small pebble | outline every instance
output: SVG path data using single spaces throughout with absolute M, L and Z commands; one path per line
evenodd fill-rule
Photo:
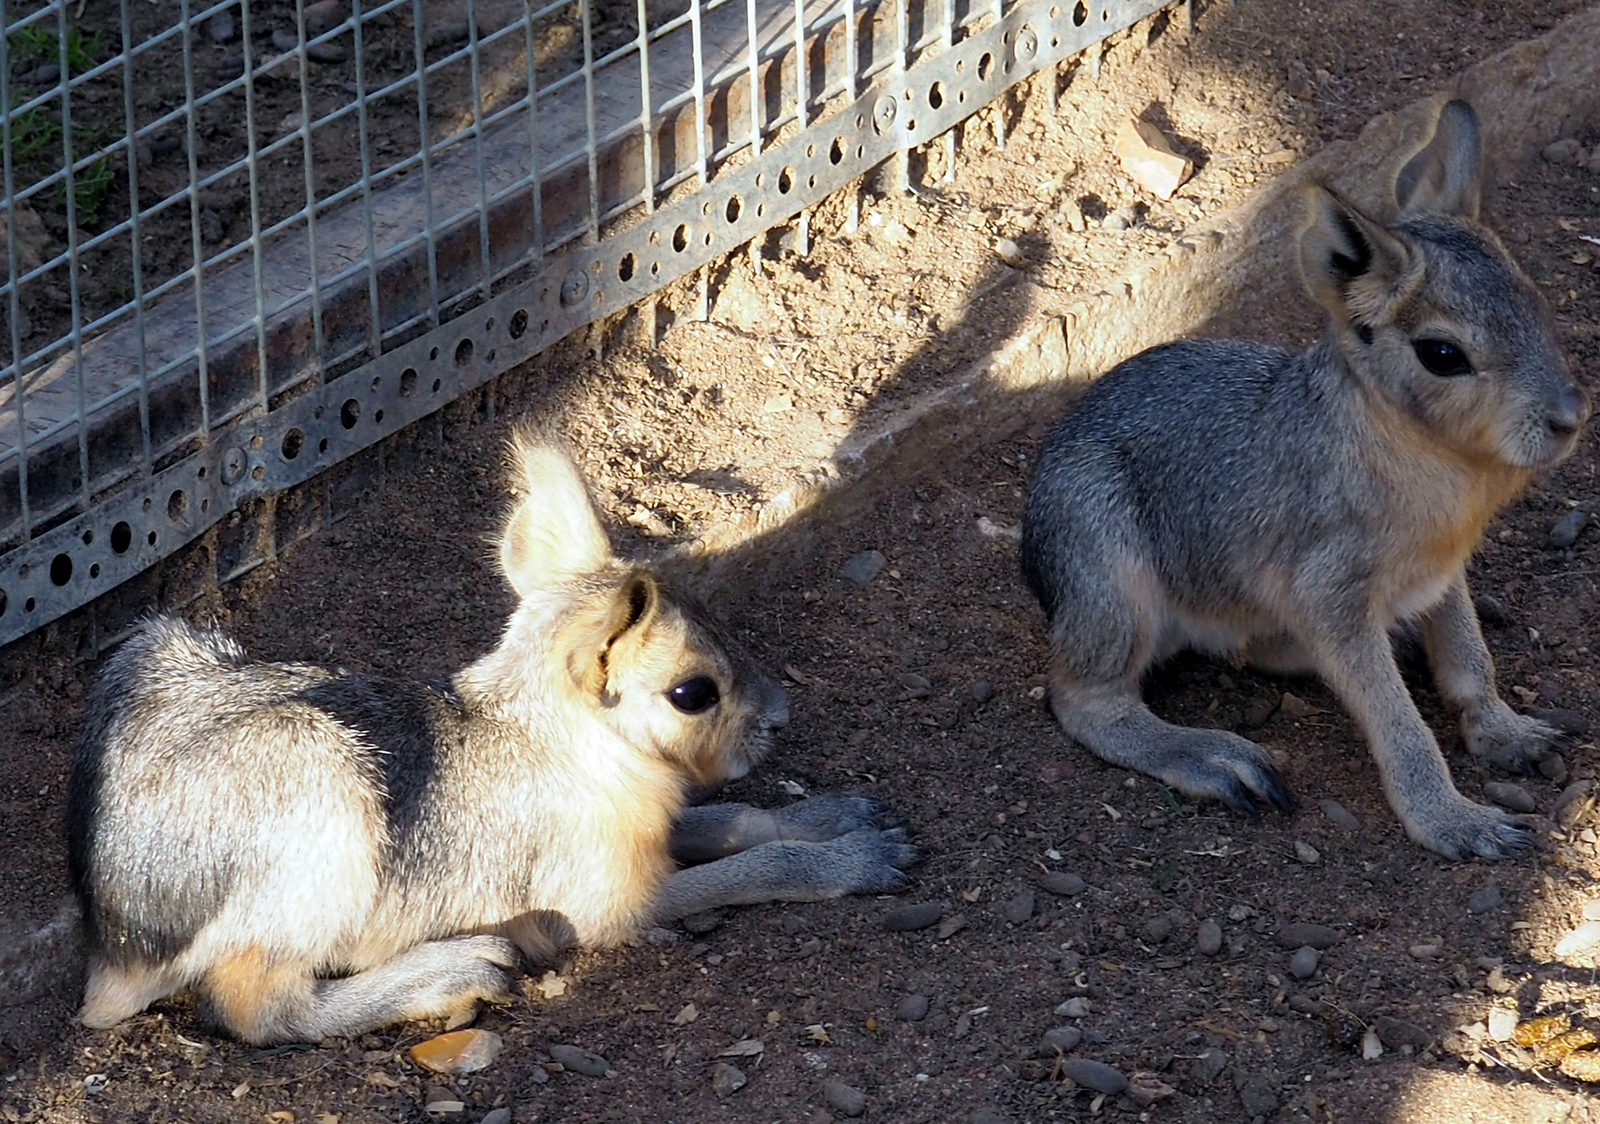
M 1362 828 L 1361 821 L 1337 801 L 1330 799 L 1325 799 L 1320 802 L 1321 810 L 1326 818 L 1340 828 L 1354 832 L 1359 832 Z
M 1032 918 L 1035 908 L 1035 895 L 1033 890 L 1027 889 L 1005 903 L 1002 910 L 1005 920 L 1015 925 L 1021 924 Z
M 1580 924 L 1557 942 L 1554 951 L 1555 956 L 1562 959 L 1586 952 L 1600 944 L 1600 920 L 1589 920 Z
M 981 1107 L 974 1110 L 968 1119 L 968 1124 L 1010 1124 L 1011 1118 L 1000 1111 L 987 1107 Z
M 993 697 L 994 691 L 993 687 L 988 681 L 974 681 L 967 686 L 967 696 L 974 703 L 980 705 L 988 701 Z
M 218 59 L 216 66 L 216 74 L 219 79 L 226 80 L 242 76 L 245 71 L 245 64 L 242 56 L 233 54 L 225 54 Z
M 319 0 L 305 6 L 304 13 L 305 22 L 308 33 L 314 36 L 319 35 L 329 30 L 344 18 L 343 8 L 340 0 Z
M 1393 1016 L 1381 1015 L 1373 1019 L 1372 1027 L 1387 1048 L 1398 1050 L 1410 1047 L 1413 1052 L 1421 1051 L 1433 1043 L 1433 1037 L 1414 1023 Z
M 745 1074 L 735 1066 L 719 1062 L 713 1067 L 711 1084 L 714 1095 L 718 1097 L 725 1097 L 742 1088 L 748 1082 Z
M 1060 1026 L 1046 1031 L 1042 1037 L 1039 1047 L 1039 1053 L 1045 1056 L 1053 1056 L 1057 1053 L 1068 1053 L 1079 1044 L 1083 1037 L 1081 1029 L 1075 1026 Z
M 1090 1013 L 1090 1007 L 1087 1000 L 1082 997 L 1072 997 L 1056 1007 L 1054 1013 L 1059 1016 L 1073 1018 L 1084 1018 Z
M 1546 162 L 1553 164 L 1562 164 L 1570 161 L 1580 148 L 1580 143 L 1576 138 L 1566 137 L 1547 144 L 1541 151 L 1541 155 Z
M 512 1108 L 505 1106 L 493 1109 L 484 1116 L 479 1124 L 512 1124 Z
M 232 41 L 237 36 L 237 25 L 231 9 L 217 13 L 206 22 L 205 34 L 211 42 L 220 44 Z
M 1289 963 L 1289 973 L 1297 979 L 1306 980 L 1315 973 L 1319 963 L 1320 955 L 1316 949 L 1309 946 L 1302 946 L 1292 954 Z
M 1565 783 L 1568 775 L 1568 769 L 1565 759 L 1556 753 L 1551 753 L 1538 762 L 1537 769 L 1540 774 L 1555 783 L 1560 784 Z
M 1171 937 L 1174 928 L 1174 924 L 1171 918 L 1165 915 L 1160 915 L 1149 920 L 1145 925 L 1143 931 L 1145 939 L 1151 943 L 1162 943 Z
M 468 39 L 471 33 L 471 25 L 465 20 L 445 22 L 432 28 L 426 33 L 425 48 L 431 50 L 439 47 L 450 46 Z
M 941 903 L 929 901 L 909 904 L 892 909 L 884 916 L 884 927 L 891 932 L 909 932 L 926 928 L 936 923 L 940 918 L 942 911 Z
M 1300 697 L 1289 692 L 1284 692 L 1279 705 L 1279 714 L 1288 719 L 1297 721 L 1311 716 L 1318 713 L 1317 709 Z
M 1436 959 L 1442 955 L 1444 947 L 1442 941 L 1433 940 L 1413 944 L 1408 947 L 1408 953 L 1415 959 L 1423 960 Z
M 846 562 L 839 572 L 841 577 L 859 586 L 867 586 L 888 567 L 887 557 L 877 550 L 869 550 L 856 555 Z
M 60 66 L 56 63 L 45 63 L 18 76 L 18 81 L 24 85 L 41 86 L 53 84 L 59 81 L 61 74 Z
M 1225 1052 L 1218 1047 L 1212 1046 L 1202 1050 L 1196 1055 L 1190 1067 L 1190 1074 L 1203 1085 L 1208 1085 L 1223 1073 L 1228 1065 L 1228 1058 Z
M 1518 813 L 1530 813 L 1536 810 L 1537 805 L 1533 796 L 1516 784 L 1502 781 L 1490 781 L 1484 785 L 1483 789 L 1485 797 L 1496 804 Z
M 1251 1074 L 1236 1078 L 1238 1095 L 1245 1110 L 1252 1118 L 1266 1118 L 1275 1113 L 1278 1107 L 1278 1097 L 1264 1077 L 1258 1074 Z
M 1027 265 L 1027 260 L 1019 244 L 1011 238 L 1001 236 L 994 240 L 994 252 L 1006 265 L 1020 269 Z
M 1293 846 L 1294 852 L 1297 860 L 1304 864 L 1311 865 L 1320 862 L 1321 856 L 1315 847 L 1301 840 L 1295 840 Z
M 205 208 L 201 211 L 200 220 L 200 228 L 203 241 L 207 244 L 214 244 L 222 242 L 226 235 L 226 230 L 220 215 L 214 210 L 210 208 Z
M 1199 924 L 1196 936 L 1196 945 L 1197 951 L 1206 956 L 1215 956 L 1221 951 L 1223 940 L 1223 935 L 1220 925 L 1213 920 L 1208 919 Z
M 1084 1058 L 1068 1058 L 1061 1062 L 1060 1073 L 1078 1085 L 1102 1093 L 1113 1096 L 1125 1090 L 1129 1084 L 1126 1077 L 1114 1068 L 1104 1063 Z
M 467 1029 L 439 1035 L 412 1046 L 409 1052 L 413 1060 L 426 1068 L 441 1073 L 454 1074 L 475 1072 L 490 1066 L 503 1050 L 504 1044 L 502 1037 L 491 1030 Z
M 1582 915 L 1585 920 L 1600 920 L 1600 899 L 1590 899 L 1583 904 L 1582 909 Z
M 1501 890 L 1495 884 L 1491 883 L 1477 889 L 1468 899 L 1468 908 L 1470 912 L 1476 914 L 1488 912 L 1499 907 L 1504 902 L 1504 896 Z
M 605 1058 L 593 1052 L 567 1044 L 556 1044 L 549 1047 L 549 1051 L 553 1060 L 562 1065 L 564 1069 L 587 1076 L 598 1077 L 605 1076 L 611 1068 Z
M 1503 627 L 1512 623 L 1502 603 L 1491 594 L 1476 594 L 1473 599 L 1474 607 L 1481 622 L 1494 627 Z
M 1296 948 L 1306 945 L 1320 951 L 1329 949 L 1339 941 L 1340 935 L 1337 930 L 1324 925 L 1297 922 L 1284 925 L 1277 932 L 1276 939 L 1285 948 Z
M 1588 522 L 1588 514 L 1581 508 L 1573 508 L 1552 527 L 1549 537 L 1551 545 L 1558 549 L 1566 549 L 1574 544 Z
M 1487 1021 L 1488 1034 L 1493 1041 L 1502 1042 L 1510 1040 L 1519 1020 L 1515 1010 L 1502 1006 L 1495 1006 L 1489 1010 Z
M 830 1107 L 848 1117 L 852 1118 L 861 1116 L 865 1110 L 866 1100 L 863 1092 L 837 1079 L 830 1079 L 824 1083 L 823 1090 L 824 1099 Z
M 295 50 L 299 42 L 298 38 L 294 32 L 278 28 L 271 33 L 270 40 L 273 47 L 280 52 L 287 53 Z
M 1375 1060 L 1381 1057 L 1384 1051 L 1384 1047 L 1377 1033 L 1369 1027 L 1362 1035 L 1361 1043 L 1362 1057 L 1366 1060 Z
M 906 1021 L 919 1021 L 926 1017 L 930 1008 L 930 1001 L 928 997 L 921 995 L 910 995 L 901 999 L 897 1005 L 896 1012 L 899 1018 Z
M 465 1111 L 465 1103 L 459 1099 L 449 1090 L 437 1087 L 429 1087 L 424 1096 L 424 1109 L 427 1113 L 437 1116 L 453 1115 Z
M 306 55 L 308 59 L 319 64 L 330 65 L 342 63 L 348 58 L 346 51 L 335 43 L 327 42 L 309 44 L 306 49 Z
M 1086 884 L 1080 876 L 1068 872 L 1054 871 L 1042 875 L 1039 880 L 1040 887 L 1053 894 L 1064 896 L 1075 896 L 1082 893 L 1086 888 Z
M 1270 698 L 1257 698 L 1252 701 L 1247 708 L 1242 724 L 1245 729 L 1257 729 L 1267 724 L 1278 710 L 1278 703 L 1276 699 Z

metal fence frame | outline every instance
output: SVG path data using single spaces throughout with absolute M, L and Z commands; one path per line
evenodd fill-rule
M 597 56 L 592 0 L 524 7 L 520 19 L 486 30 L 469 0 L 464 45 L 428 56 L 421 0 L 353 1 L 341 21 L 318 31 L 297 2 L 293 49 L 263 56 L 249 0 L 180 8 L 178 21 L 163 35 L 134 44 L 129 0 L 119 0 L 123 50 L 78 74 L 69 65 L 67 4 L 57 0 L 19 18 L 0 0 L 0 63 L 7 281 L 0 289 L 11 339 L 0 390 L 0 645 L 112 591 L 250 502 L 306 481 L 521 363 L 577 328 L 623 310 L 777 226 L 795 222 L 804 248 L 808 208 L 890 159 L 904 187 L 910 150 L 938 142 L 955 158 L 956 126 L 1016 83 L 1171 5 L 1170 0 L 689 0 L 688 10 L 650 26 L 645 0 L 638 0 L 634 37 Z M 518 37 L 527 63 L 524 92 L 487 110 L 475 95 L 466 124 L 376 168 L 368 113 L 382 99 L 415 90 L 419 137 L 429 138 L 428 77 L 465 63 L 479 93 L 481 61 Z M 73 210 L 76 178 L 117 159 L 138 202 L 141 143 L 182 125 L 188 184 L 81 241 Z M 123 235 L 133 242 L 132 300 L 85 322 L 76 272 L 85 255 Z M 74 153 L 71 113 L 74 94 L 119 71 L 124 79 L 124 135 L 87 154 Z M 138 52 L 182 46 L 185 104 L 139 124 L 132 91 Z M 61 168 L 17 191 L 14 154 L 18 123 L 56 99 L 63 119 Z M 18 259 L 19 205 L 59 187 L 67 206 L 67 247 L 30 270 Z M 19 30 L 53 20 L 60 51 L 58 84 L 18 101 L 7 48 Z M 61 268 L 70 278 L 71 330 L 29 352 L 20 329 L 27 286 Z M 165 209 L 188 206 L 190 267 L 155 282 L 140 269 L 140 235 Z M 195 130 L 202 109 L 226 96 L 244 101 L 244 155 L 202 173 Z M 249 182 L 249 235 L 209 253 L 202 228 L 204 193 L 233 175 Z M 399 11 L 412 15 L 414 69 L 373 87 L 362 66 L 364 38 Z M 243 31 L 243 72 L 201 90 L 194 56 L 203 24 L 235 12 Z M 349 118 L 360 140 L 358 179 L 318 198 L 313 133 Z M 535 26 L 577 7 L 583 64 L 544 84 L 533 68 Z M 263 218 L 259 189 L 267 161 L 299 145 L 307 203 L 273 222 Z M 311 54 L 347 43 L 355 54 L 350 100 L 319 116 L 313 114 Z M 260 89 L 290 72 L 300 89 L 300 123 L 271 140 L 258 116 Z M 217 581 L 227 581 L 275 553 L 273 532 L 215 562 Z M 397 217 L 419 213 L 418 229 L 396 234 Z M 702 315 L 709 296 L 709 274 L 699 288 Z

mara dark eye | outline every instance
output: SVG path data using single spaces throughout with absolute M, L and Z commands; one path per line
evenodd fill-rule
M 685 714 L 697 714 L 705 712 L 720 701 L 720 693 L 716 683 L 710 676 L 700 675 L 686 680 L 672 687 L 667 693 L 669 700 L 676 709 Z
M 1419 361 L 1432 374 L 1443 377 L 1455 377 L 1473 374 L 1473 369 L 1464 351 L 1452 343 L 1436 339 L 1419 339 L 1412 342 L 1414 351 Z

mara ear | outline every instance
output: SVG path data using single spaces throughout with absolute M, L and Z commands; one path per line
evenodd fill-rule
M 1393 300 L 1406 273 L 1409 255 L 1404 243 L 1330 190 L 1314 184 L 1307 192 L 1309 219 L 1299 238 L 1300 269 L 1309 292 L 1336 320 L 1354 325 L 1358 331 L 1377 322 L 1384 308 Z
M 613 560 L 612 551 L 585 484 L 570 456 L 560 446 L 522 433 L 512 439 L 508 451 L 513 486 L 519 497 L 505 525 L 500 542 L 500 565 L 519 597 L 564 583 L 574 577 L 599 570 Z
M 1479 126 L 1475 112 L 1469 103 L 1458 99 L 1447 102 L 1441 109 L 1431 139 L 1398 173 L 1394 186 L 1396 200 L 1402 215 L 1439 214 L 1476 219 L 1480 210 L 1482 152 Z
M 615 589 L 599 594 L 579 609 L 562 631 L 558 642 L 565 648 L 566 665 L 575 684 L 585 696 L 606 702 L 608 685 L 617 664 L 628 660 L 649 632 L 660 608 L 661 594 L 657 580 L 649 572 L 631 572 Z

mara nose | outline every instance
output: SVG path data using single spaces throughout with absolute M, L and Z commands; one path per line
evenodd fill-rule
M 1546 424 L 1554 436 L 1565 438 L 1574 435 L 1586 421 L 1589 411 L 1588 398 L 1581 388 L 1572 383 L 1566 383 L 1550 401 Z

